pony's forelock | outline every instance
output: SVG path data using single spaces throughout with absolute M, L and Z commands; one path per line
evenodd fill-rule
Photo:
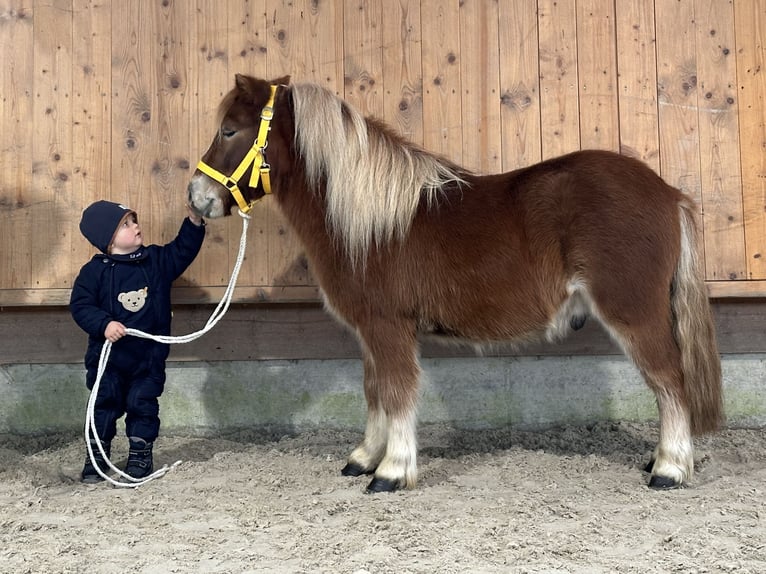
M 291 88 L 294 104 L 296 145 L 305 163 L 307 181 L 315 191 L 323 182 L 326 186 L 327 223 L 342 243 L 353 262 L 363 262 L 372 245 L 382 245 L 407 235 L 422 196 L 431 204 L 444 185 L 450 182 L 463 183 L 459 171 L 447 162 L 410 143 L 406 142 L 376 123 L 369 122 L 355 109 L 329 91 L 315 84 L 294 84 Z
M 237 96 L 237 90 L 233 89 L 226 94 L 220 103 L 217 110 L 216 117 L 217 132 L 220 136 L 223 126 L 223 122 L 227 114 L 231 108 Z

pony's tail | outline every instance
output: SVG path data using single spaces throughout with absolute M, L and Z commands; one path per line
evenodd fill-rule
M 724 418 L 721 366 L 715 332 L 714 321 L 705 286 L 703 273 L 700 263 L 696 218 L 693 203 L 685 198 L 680 202 L 681 250 L 674 277 L 671 301 L 674 317 L 674 334 L 681 352 L 685 395 L 689 409 L 691 432 L 696 435 L 717 430 L 722 425 Z

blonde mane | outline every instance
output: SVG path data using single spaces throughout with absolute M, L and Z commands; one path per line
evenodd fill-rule
M 328 225 L 344 245 L 353 262 L 364 262 L 372 244 L 379 246 L 407 235 L 422 196 L 431 204 L 442 187 L 448 182 L 465 183 L 456 167 L 418 147 L 399 138 L 378 124 L 368 121 L 356 110 L 326 89 L 314 84 L 294 84 L 292 88 L 297 148 L 305 163 L 308 183 L 315 190 L 325 182 Z

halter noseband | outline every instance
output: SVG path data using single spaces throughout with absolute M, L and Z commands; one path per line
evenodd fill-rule
M 271 194 L 270 175 L 270 166 L 265 160 L 264 152 L 268 144 L 267 138 L 274 112 L 273 106 L 278 85 L 272 85 L 270 97 L 261 113 L 261 120 L 257 137 L 250 149 L 231 176 L 226 175 L 200 160 L 197 166 L 198 170 L 226 187 L 235 199 L 241 211 L 245 214 L 249 213 L 257 200 L 247 203 L 238 185 L 244 174 L 251 165 L 252 167 L 249 183 L 249 187 L 256 188 L 260 178 L 265 194 Z

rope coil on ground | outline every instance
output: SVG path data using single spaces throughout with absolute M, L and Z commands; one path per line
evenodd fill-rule
M 97 432 L 95 421 L 95 404 L 101 380 L 107 364 L 111 350 L 112 343 L 108 340 L 103 344 L 98 366 L 96 379 L 92 388 L 87 405 L 85 427 L 85 438 L 89 459 L 100 476 L 117 487 L 135 488 L 162 476 L 182 462 L 180 460 L 169 466 L 165 465 L 144 478 L 134 478 L 116 467 L 107 456 Z M 229 308 L 239 272 L 244 258 L 246 243 L 246 237 L 250 216 L 240 210 L 239 214 L 243 221 L 243 226 L 237 258 L 227 287 L 221 300 L 202 329 L 193 333 L 179 336 L 152 335 L 136 329 L 127 328 L 125 334 L 154 340 L 161 343 L 170 344 L 187 343 L 197 339 L 212 329 L 220 320 Z M 98 451 L 109 468 L 128 482 L 113 479 L 104 472 L 96 462 L 92 444 L 97 445 Z

